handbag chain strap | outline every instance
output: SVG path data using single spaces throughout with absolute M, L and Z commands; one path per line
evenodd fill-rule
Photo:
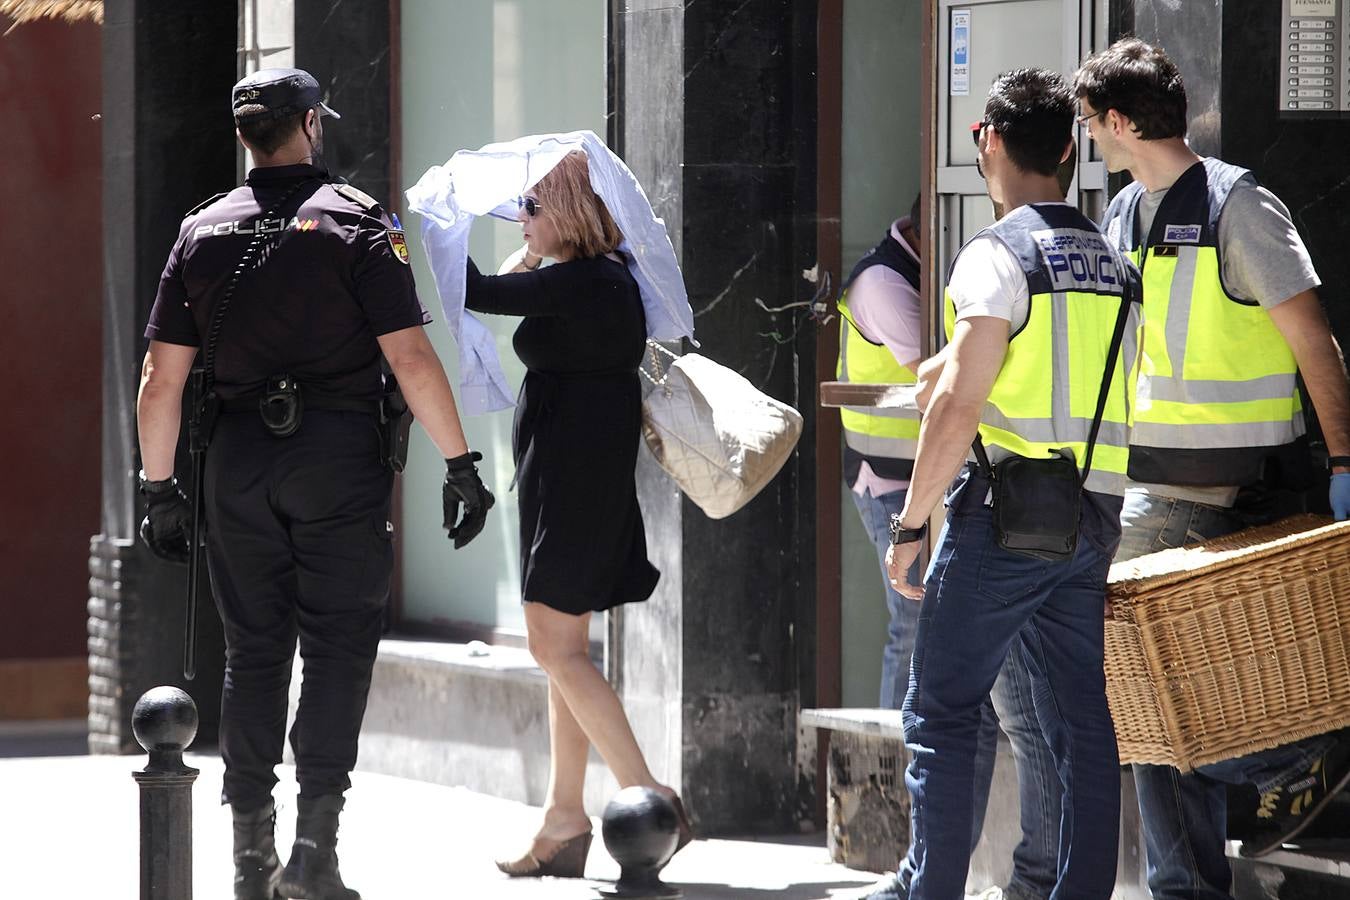
M 678 355 L 666 348 L 656 341 L 649 338 L 646 342 L 652 373 L 649 373 L 644 365 L 639 365 L 639 371 L 642 376 L 655 387 L 661 387 L 669 397 L 671 391 L 666 382 L 669 376 L 669 365 L 663 371 L 659 354 L 664 354 L 672 362 L 679 359 Z
M 1140 285 L 1127 266 L 1123 271 L 1119 271 L 1124 287 L 1109 349 L 1104 374 L 1100 387 L 1093 421 L 1089 433 L 1079 485 L 1085 485 L 1091 468 L 1092 458 L 1117 360 L 1122 342 L 1131 303 L 1138 302 Z M 978 429 L 972 445 L 982 475 L 989 480 L 993 480 L 993 469 Z

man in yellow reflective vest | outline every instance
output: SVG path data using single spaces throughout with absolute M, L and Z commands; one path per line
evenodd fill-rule
M 1079 76 L 1078 93 L 1084 120 L 1113 172 L 1128 169 L 1140 180 L 1119 196 L 1106 217 L 1110 236 L 1143 265 L 1145 286 L 1144 360 L 1131 445 L 1130 482 L 1124 506 L 1124 535 L 1117 560 L 1262 523 L 1299 507 L 1300 469 L 1307 468 L 1300 400 L 1292 378 L 1301 369 L 1322 418 L 1331 457 L 1331 506 L 1339 519 L 1350 515 L 1350 474 L 1346 474 L 1347 420 L 1344 370 L 1314 293 L 1319 280 L 1284 206 L 1242 169 L 1196 156 L 1184 145 L 1185 97 L 1179 73 L 1158 48 L 1127 40 L 1087 62 Z M 1190 777 L 1163 767 L 1134 767 L 1148 843 L 1150 881 L 1155 897 L 1227 898 L 1232 877 L 1223 850 L 1226 799 L 1223 782 L 1256 784 L 1265 828 L 1243 844 L 1244 855 L 1263 855 L 1301 831 L 1350 777 L 1350 746 L 1343 739 L 1324 737 L 1209 767 Z M 1031 817 L 1044 816 L 1041 826 L 1028 825 L 1023 803 L 1024 830 L 1029 834 L 1058 827 L 1058 820 L 1031 806 Z M 1033 869 L 1055 865 L 1055 853 L 1042 847 L 1042 864 L 1027 863 Z
M 1009 736 L 1016 764 L 1022 836 L 1013 852 L 1012 870 L 1002 890 L 1002 900 L 1046 900 L 1056 881 L 1061 800 L 1055 763 L 1035 715 L 1030 675 L 1014 653 L 1010 655 L 996 681 L 990 697 L 993 716 L 987 707 L 983 714 L 975 768 L 972 846 L 979 843 L 993 776 L 999 729 Z M 916 863 L 907 852 L 894 872 L 887 873 L 870 891 L 863 900 L 906 900 Z M 1061 198 L 1067 198 L 1077 172 L 1077 147 L 1071 143 L 1068 156 L 1059 164 L 1056 176 Z M 922 364 L 927 383 L 935 379 L 946 356 L 941 353 Z M 902 701 L 908 678 L 908 654 L 912 654 L 913 638 L 911 630 L 900 692 Z M 910 619 L 917 618 L 918 602 L 904 597 Z M 889 546 L 889 530 L 877 538 L 882 556 Z M 994 219 L 1002 219 L 1005 213 L 1001 203 L 993 201 Z M 917 197 L 910 217 L 917 222 L 919 201 Z M 899 494 L 894 510 L 899 511 L 905 498 Z M 917 582 L 917 570 L 910 572 L 911 580 Z M 980 124 L 971 127 L 977 139 Z
M 1136 181 L 1115 197 L 1102 224 L 1109 237 L 1141 267 L 1144 289 L 1142 352 L 1119 560 L 1228 533 L 1299 509 L 1309 462 L 1297 375 L 1301 374 L 1319 418 L 1330 457 L 1330 505 L 1338 519 L 1350 517 L 1350 398 L 1344 364 L 1315 292 L 1320 280 L 1284 205 L 1244 169 L 1194 154 L 1186 143 L 1186 95 L 1179 71 L 1161 49 L 1127 38 L 1085 61 L 1075 78 L 1080 114 L 1111 173 L 1128 170 Z M 1149 884 L 1155 898 L 1227 898 L 1232 881 L 1225 853 L 1226 783 L 1253 783 L 1262 794 L 1261 812 L 1269 826 L 1243 845 L 1244 855 L 1261 855 L 1297 833 L 1350 778 L 1350 742 L 1337 733 L 1183 774 L 1168 766 L 1133 767 L 1147 845 Z
M 838 306 L 840 317 L 840 345 L 836 378 L 842 382 L 912 384 L 916 379 L 915 369 L 921 356 L 920 273 L 917 250 L 918 198 L 909 215 L 892 223 L 883 240 L 861 257 L 844 283 Z M 889 517 L 903 506 L 918 436 L 919 422 L 917 410 L 844 407 L 840 412 L 844 439 L 843 477 L 863 524 L 877 549 L 878 560 L 884 573 L 884 555 L 889 543 Z M 918 608 L 889 586 L 883 579 L 889 622 L 882 657 L 879 708 L 899 709 L 905 695 Z
M 1040 69 L 1021 69 L 996 78 L 975 136 L 990 196 L 1004 207 L 1005 217 L 964 245 L 955 261 L 947 289 L 948 351 L 926 404 L 906 505 L 893 520 L 887 574 L 903 595 L 922 599 L 909 687 L 902 713 L 911 760 L 906 780 L 913 802 L 912 858 L 916 867 L 908 892 L 912 900 L 961 899 L 969 861 L 980 714 L 1008 653 L 1020 654 L 1032 675 L 1033 699 L 1065 786 L 1055 896 L 1106 899 L 1114 884 L 1118 831 L 1119 785 L 1115 738 L 1105 696 L 1102 606 L 1107 568 L 1119 540 L 1130 418 L 1128 378 L 1135 356 L 1137 272 L 1081 213 L 1064 203 L 1055 172 L 1072 148 L 1073 93 L 1059 75 Z M 906 579 L 931 514 L 950 484 L 947 518 L 923 587 Z M 995 485 L 985 465 L 965 466 L 968 449 L 978 434 L 1001 491 L 990 507 Z M 1058 502 L 1036 489 L 1050 476 Z

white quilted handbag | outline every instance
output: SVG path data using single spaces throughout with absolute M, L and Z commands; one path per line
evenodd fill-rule
M 803 426 L 800 412 L 760 391 L 741 375 L 698 354 L 675 355 L 654 341 L 648 341 L 651 371 L 644 367 L 641 372 L 654 385 L 643 402 L 643 435 L 652 454 L 683 492 L 712 519 L 727 517 L 749 502 L 778 472 L 795 447 Z M 661 356 L 668 362 L 662 375 Z

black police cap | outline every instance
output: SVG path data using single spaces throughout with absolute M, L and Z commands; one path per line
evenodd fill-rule
M 301 69 L 287 68 L 270 68 L 257 71 L 240 80 L 232 89 L 232 106 L 237 124 L 269 118 L 278 118 L 316 108 L 324 115 L 341 118 L 339 114 L 322 102 L 319 84 L 311 74 Z M 250 105 L 262 106 L 266 110 L 241 116 L 239 108 Z

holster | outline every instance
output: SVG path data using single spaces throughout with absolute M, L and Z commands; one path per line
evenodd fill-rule
M 264 392 L 259 401 L 259 410 L 264 423 L 271 434 L 280 438 L 289 437 L 299 429 L 303 416 L 303 400 L 299 384 L 291 376 L 283 374 L 268 379 Z
M 385 389 L 379 405 L 379 429 L 381 462 L 396 473 L 401 473 L 406 465 L 412 416 L 393 372 L 385 372 L 383 376 Z
M 189 439 L 189 450 L 193 453 L 203 453 L 209 445 L 212 437 L 216 420 L 220 410 L 220 402 L 214 391 L 205 392 L 204 369 L 195 367 L 190 374 L 190 403 L 188 419 Z

